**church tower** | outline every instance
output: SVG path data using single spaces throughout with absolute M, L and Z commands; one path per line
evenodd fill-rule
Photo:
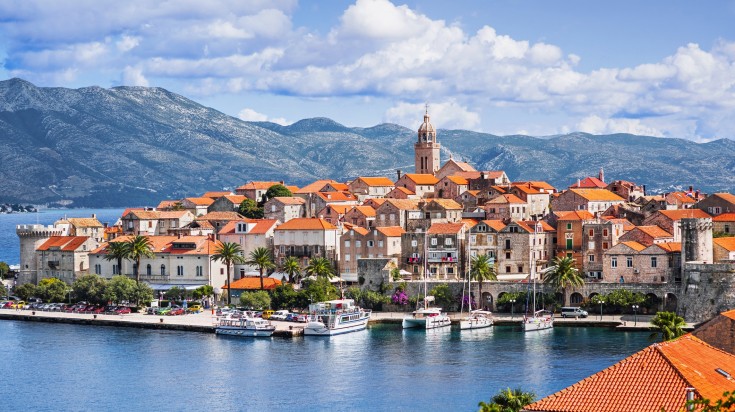
M 428 104 L 424 116 L 424 120 L 418 130 L 418 140 L 415 144 L 415 173 L 420 174 L 433 174 L 439 170 L 440 166 L 440 145 L 436 139 L 436 132 L 433 126 L 430 122 L 430 118 L 428 114 Z

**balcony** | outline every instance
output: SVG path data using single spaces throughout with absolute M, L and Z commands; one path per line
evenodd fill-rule
M 441 260 L 443 262 L 458 262 L 457 257 L 442 257 Z
M 410 257 L 408 258 L 407 259 L 407 263 L 413 264 L 414 263 L 421 263 L 422 261 L 423 260 L 419 257 Z

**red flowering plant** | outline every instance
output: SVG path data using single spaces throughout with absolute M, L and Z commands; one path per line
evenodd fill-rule
M 409 299 L 407 294 L 402 287 L 397 287 L 395 290 L 394 294 L 391 296 L 391 300 L 393 304 L 402 305 L 406 305 L 409 303 Z

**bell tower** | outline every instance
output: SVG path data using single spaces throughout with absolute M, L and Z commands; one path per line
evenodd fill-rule
M 418 130 L 418 139 L 414 146 L 415 150 L 415 173 L 420 174 L 433 174 L 439 170 L 440 166 L 440 145 L 436 139 L 436 132 L 433 126 L 430 122 L 430 118 L 428 114 L 428 105 L 426 105 L 426 111 L 424 116 L 424 120 Z

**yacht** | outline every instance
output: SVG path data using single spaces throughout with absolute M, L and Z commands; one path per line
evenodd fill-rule
M 411 316 L 404 318 L 402 322 L 403 329 L 412 328 L 430 329 L 448 326 L 450 326 L 451 321 L 448 315 L 442 312 L 442 308 L 428 307 L 428 302 L 433 300 L 433 296 L 427 296 L 424 300 L 424 307 L 413 312 Z
M 488 311 L 480 310 L 474 310 L 469 312 L 468 316 L 460 321 L 460 329 L 462 330 L 477 329 L 489 327 L 493 325 L 493 319 L 492 312 Z
M 530 316 L 524 316 L 522 324 L 523 331 L 535 331 L 553 328 L 554 320 L 553 313 L 545 310 L 536 310 L 536 266 L 535 257 L 532 255 L 531 262 L 531 272 L 530 276 L 533 284 L 533 314 Z M 536 244 L 536 234 L 542 231 L 542 227 L 540 223 L 535 224 L 534 237 L 534 244 Z M 528 308 L 528 293 L 527 295 L 526 307 Z M 550 268 L 546 268 L 543 272 L 550 270 Z
M 335 300 L 315 303 L 309 305 L 309 313 L 308 322 L 304 330 L 304 335 L 321 336 L 329 336 L 363 330 L 366 328 L 372 311 L 360 308 L 355 303 L 353 299 L 339 299 Z
M 248 337 L 270 337 L 275 332 L 276 327 L 267 320 L 261 318 L 251 317 L 241 317 L 239 318 L 227 316 L 220 319 L 217 323 L 215 330 L 215 334 Z

